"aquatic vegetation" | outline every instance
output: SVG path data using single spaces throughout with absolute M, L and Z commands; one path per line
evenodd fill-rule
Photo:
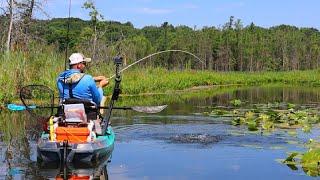
M 315 175 L 320 175 L 319 172 L 320 174 L 320 149 L 314 149 L 316 150 L 311 150 L 308 152 L 307 152 L 302 156 L 301 161 L 302 167 L 306 169 L 309 169 L 308 172 L 309 170 L 312 176 L 314 173 L 315 170 L 318 173 Z
M 260 114 L 259 116 L 259 120 L 261 124 L 262 129 L 265 130 L 270 130 L 274 129 L 274 125 L 273 121 L 270 120 L 270 116 L 266 114 Z
M 290 109 L 296 108 L 294 107 L 297 105 L 290 103 L 288 103 L 287 105 L 289 110 Z
M 236 109 L 235 107 L 223 108 L 216 108 L 210 113 L 202 113 L 204 114 L 214 116 L 232 117 L 231 124 L 235 126 L 242 125 L 247 126 L 249 131 L 256 131 L 260 129 L 262 130 L 271 131 L 276 128 L 287 129 L 293 129 L 300 128 L 306 133 L 311 131 L 312 125 L 320 122 L 320 117 L 317 112 L 310 108 L 298 109 L 297 105 L 291 103 L 278 102 L 274 103 L 260 104 L 255 104 L 248 108 L 243 107 L 243 108 Z M 241 103 L 241 100 L 237 101 Z
M 222 109 L 213 109 L 215 110 L 211 111 L 212 112 L 207 115 L 212 116 L 224 116 L 224 117 L 228 116 L 232 116 L 232 115 L 229 111 Z
M 288 167 L 294 170 L 297 170 L 299 166 L 300 167 L 301 167 L 306 174 L 310 176 L 320 176 L 320 148 L 316 148 L 318 149 L 311 149 L 305 153 L 294 152 L 290 153 L 286 159 L 281 162 L 285 164 L 288 166 Z
M 240 106 L 242 103 L 243 102 L 239 99 L 233 99 L 235 100 L 231 100 L 230 103 L 234 106 Z

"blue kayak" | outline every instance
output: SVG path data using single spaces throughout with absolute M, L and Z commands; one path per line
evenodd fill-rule
M 102 118 L 101 120 L 97 114 L 92 115 L 86 112 L 83 104 L 66 104 L 63 109 L 64 109 L 63 116 L 52 116 L 47 123 L 47 127 L 42 133 L 37 144 L 37 157 L 39 161 L 50 162 L 54 161 L 72 163 L 70 162 L 94 163 L 111 155 L 114 148 L 115 135 L 111 126 L 106 127 L 104 133 L 101 127 Z
M 67 151 L 66 159 L 68 163 L 72 162 L 73 163 L 77 162 L 86 163 L 95 163 L 104 158 L 111 155 L 114 148 L 115 135 L 110 125 L 107 130 L 106 135 L 98 135 L 94 140 L 87 142 L 69 142 L 65 148 L 63 142 L 59 141 L 51 141 L 49 137 L 49 133 L 43 132 L 40 139 L 38 141 L 37 150 L 38 160 L 47 162 L 51 162 L 56 161 L 60 162 L 64 161 L 64 149 L 68 150 Z

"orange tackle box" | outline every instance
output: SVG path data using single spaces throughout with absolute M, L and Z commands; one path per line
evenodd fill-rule
M 56 135 L 56 139 L 58 142 L 62 142 L 66 140 L 72 143 L 87 142 L 87 137 L 89 136 L 90 132 L 88 128 L 86 127 L 57 127 L 55 131 Z

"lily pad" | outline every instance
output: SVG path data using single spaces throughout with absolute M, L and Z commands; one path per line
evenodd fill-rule
M 293 152 L 290 154 L 289 155 L 283 162 L 284 163 L 295 162 L 295 159 L 294 158 L 300 153 L 296 152 Z
M 235 100 L 231 100 L 230 103 L 234 106 L 240 106 L 242 103 L 243 102 L 239 99 L 233 99 Z

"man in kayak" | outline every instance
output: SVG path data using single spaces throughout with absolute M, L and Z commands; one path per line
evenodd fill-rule
M 108 80 L 105 76 L 101 76 L 93 77 L 90 75 L 84 73 L 86 68 L 87 64 L 91 62 L 91 58 L 86 58 L 83 54 L 79 53 L 73 53 L 69 58 L 70 69 L 65 71 L 60 74 L 57 80 L 57 84 L 59 92 L 60 99 L 64 100 L 70 98 L 75 98 L 84 100 L 88 100 L 95 103 L 97 105 L 101 105 L 101 101 L 103 104 L 104 95 L 103 97 L 103 92 L 102 88 L 109 84 Z

